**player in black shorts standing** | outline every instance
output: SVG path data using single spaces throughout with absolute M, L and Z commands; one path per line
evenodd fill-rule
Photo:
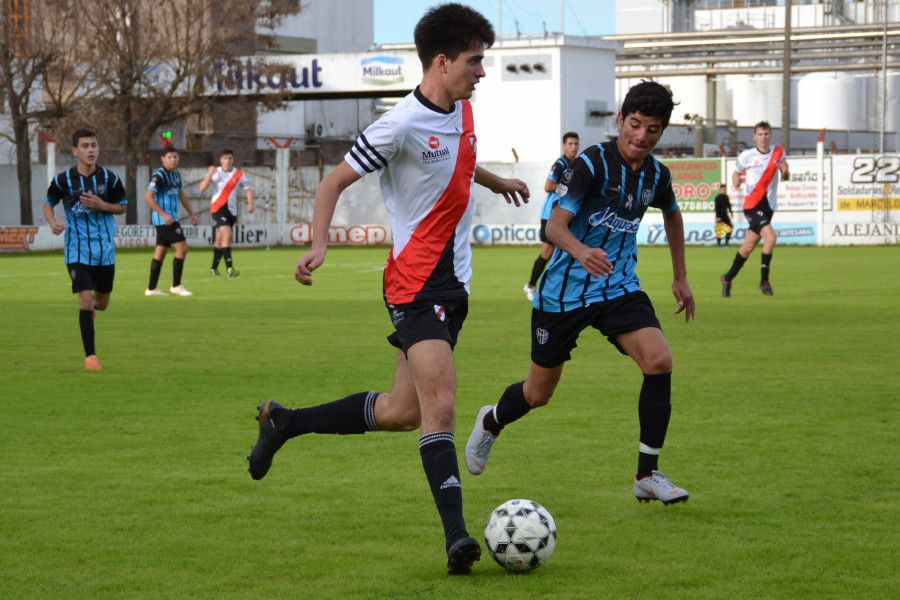
M 78 295 L 80 329 L 85 353 L 85 369 L 100 370 L 101 366 L 95 350 L 94 319 L 96 310 L 104 311 L 108 306 L 115 276 L 115 222 L 113 215 L 125 213 L 126 193 L 121 181 L 114 173 L 97 164 L 100 150 L 95 132 L 87 129 L 78 129 L 72 136 L 72 152 L 77 161 L 76 166 L 58 174 L 50 184 L 42 211 L 55 236 L 65 231 L 64 256 L 69 275 L 72 280 L 72 292 Z M 65 224 L 56 221 L 54 209 L 62 201 L 65 212 Z
M 210 166 L 206 175 L 199 185 L 199 191 L 203 194 L 211 184 L 215 187 L 210 207 L 210 213 L 214 223 L 214 254 L 210 272 L 211 276 L 217 276 L 219 261 L 224 258 L 226 265 L 226 275 L 233 278 L 240 273 L 233 266 L 231 247 L 233 228 L 237 220 L 237 198 L 238 186 L 244 191 L 246 197 L 248 213 L 253 213 L 254 209 L 253 193 L 245 173 L 240 169 L 234 169 L 234 155 L 232 150 L 226 149 L 220 154 L 219 167 Z
M 539 235 L 542 245 L 539 257 L 535 260 L 529 281 L 523 289 L 528 300 L 533 302 L 537 282 L 555 248 L 546 237 L 546 223 L 550 216 L 555 201 L 558 197 L 556 193 L 557 186 L 564 172 L 569 168 L 579 154 L 580 140 L 578 134 L 570 131 L 565 133 L 562 138 L 563 155 L 558 158 L 553 164 L 545 182 L 544 190 L 548 194 L 542 209 L 540 231 Z
M 715 230 L 717 246 L 723 246 L 722 238 L 724 237 L 724 246 L 728 248 L 733 227 L 732 219 L 733 213 L 729 199 L 726 193 L 727 189 L 725 183 L 719 183 L 719 193 L 715 198 L 714 202 L 715 216 Z
M 638 464 L 632 492 L 640 502 L 656 500 L 669 504 L 687 500 L 689 492 L 677 486 L 658 470 L 658 460 L 670 420 L 672 356 L 649 297 L 642 291 L 635 270 L 637 263 L 637 232 L 647 207 L 661 208 L 675 275 L 671 290 L 687 321 L 694 317 L 695 302 L 686 278 L 683 220 L 676 201 L 670 171 L 650 154 L 669 122 L 674 105 L 671 92 L 658 83 L 645 81 L 629 89 L 618 117 L 621 134 L 616 140 L 587 148 L 564 175 L 557 190 L 560 197 L 547 226 L 547 236 L 557 247 L 534 302 L 531 329 L 531 366 L 526 380 L 508 386 L 496 406 L 481 407 L 466 447 L 466 462 L 471 474 L 483 473 L 493 444 L 503 428 L 538 407 L 548 404 L 581 332 L 590 327 L 598 330 L 622 353 L 632 358 L 644 374 L 638 406 L 640 428 Z
M 157 288 L 162 264 L 169 247 L 175 246 L 175 257 L 173 261 L 173 279 L 170 293 L 181 296 L 192 296 L 191 292 L 184 288 L 181 284 L 184 261 L 188 250 L 188 246 L 179 221 L 179 201 L 189 214 L 192 224 L 196 226 L 200 222 L 182 189 L 181 176 L 177 169 L 179 162 L 179 155 L 176 149 L 169 147 L 161 150 L 160 157 L 163 166 L 159 168 L 151 175 L 145 199 L 151 210 L 151 221 L 156 227 L 156 243 L 151 267 L 148 287 L 145 292 L 145 296 L 156 296 L 167 295 Z

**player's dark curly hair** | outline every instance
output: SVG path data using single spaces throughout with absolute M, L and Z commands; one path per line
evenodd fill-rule
M 453 61 L 462 53 L 477 44 L 489 49 L 495 41 L 495 33 L 491 24 L 481 13 L 457 3 L 447 3 L 435 7 L 426 12 L 417 24 L 414 31 L 414 40 L 418 55 L 425 70 L 429 68 L 435 57 L 443 53 Z
M 88 138 L 92 137 L 95 138 L 98 136 L 94 130 L 86 128 L 80 128 L 75 131 L 72 135 L 71 139 L 73 148 L 76 148 L 80 139 L 84 138 Z
M 622 105 L 621 112 L 623 119 L 635 112 L 648 116 L 661 118 L 663 130 L 667 127 L 675 104 L 671 90 L 656 82 L 643 80 L 630 88 Z

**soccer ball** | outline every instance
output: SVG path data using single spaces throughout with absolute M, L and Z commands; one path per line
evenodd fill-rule
M 487 548 L 496 562 L 506 569 L 514 571 L 525 571 L 535 569 L 546 562 L 555 548 L 557 534 L 555 522 L 549 512 L 541 505 L 533 501 L 525 499 L 514 499 L 506 502 L 495 509 L 490 516 L 485 531 Z

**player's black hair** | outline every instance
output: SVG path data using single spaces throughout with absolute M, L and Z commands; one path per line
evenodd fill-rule
M 219 156 L 220 156 L 221 159 L 221 156 L 228 155 L 234 155 L 234 151 L 232 149 L 226 148 L 227 149 L 223 149 Z
M 756 130 L 761 128 L 764 129 L 771 131 L 772 127 L 768 121 L 761 121 L 757 123 L 756 123 L 753 130 L 755 134 Z
M 86 128 L 80 128 L 73 133 L 71 139 L 73 148 L 77 147 L 78 143 L 81 138 L 97 137 L 96 132 L 90 129 Z
M 495 41 L 495 33 L 492 25 L 481 13 L 458 3 L 447 3 L 435 7 L 427 11 L 417 24 L 414 31 L 414 38 L 416 49 L 424 70 L 428 69 L 437 55 L 444 54 L 451 60 L 456 60 L 460 54 L 478 44 L 488 49 Z
M 575 132 L 571 131 L 564 133 L 562 137 L 562 142 L 565 143 L 569 138 L 573 138 L 577 140 L 580 140 L 579 134 Z
M 661 118 L 663 130 L 667 127 L 675 104 L 671 90 L 656 82 L 643 80 L 630 88 L 622 104 L 621 113 L 623 119 L 635 112 L 648 116 Z
M 178 149 L 172 145 L 168 145 L 160 149 L 159 156 L 161 158 L 170 153 L 178 153 Z

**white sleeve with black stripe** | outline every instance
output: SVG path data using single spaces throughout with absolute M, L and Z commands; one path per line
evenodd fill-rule
M 343 159 L 361 176 L 377 171 L 385 167 L 395 153 L 397 145 L 394 129 L 388 119 L 382 117 L 370 125 L 356 140 L 353 146 Z

